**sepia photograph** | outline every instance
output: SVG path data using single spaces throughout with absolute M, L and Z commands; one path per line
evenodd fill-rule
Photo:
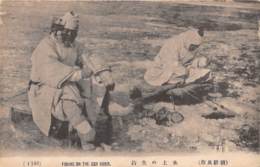
M 183 0 L 161 1 L 93 1 L 71 0 L 0 0 L 0 166 L 35 167 L 55 166 L 62 167 L 86 166 L 139 167 L 198 167 L 243 167 L 248 166 L 259 167 L 260 133 L 260 0 Z

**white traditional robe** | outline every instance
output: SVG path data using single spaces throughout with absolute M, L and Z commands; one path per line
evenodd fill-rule
M 201 43 L 202 39 L 198 33 L 196 29 L 191 29 L 169 39 L 165 42 L 157 56 L 155 57 L 153 62 L 149 65 L 146 72 L 144 76 L 145 81 L 151 85 L 155 86 L 159 86 L 166 83 L 175 83 L 184 78 L 188 72 L 185 63 L 193 60 L 194 56 L 192 54 L 188 49 L 191 44 L 198 45 Z M 210 70 L 203 70 L 199 72 L 208 73 Z M 194 73 L 190 70 L 190 74 Z M 192 78 L 192 75 L 188 76 Z M 193 80 L 195 79 L 190 79 Z
M 68 81 L 75 71 L 75 65 L 76 67 L 82 53 L 82 48 L 79 44 L 75 42 L 72 47 L 66 48 L 60 43 L 51 35 L 42 40 L 33 53 L 31 58 L 32 64 L 31 76 L 31 80 L 35 82 L 40 82 L 36 85 L 31 85 L 31 88 L 28 94 L 29 96 L 29 104 L 32 110 L 33 119 L 36 124 L 43 133 L 48 136 L 51 123 L 51 114 L 55 114 L 60 117 L 62 108 L 60 101 L 61 97 L 67 100 L 71 100 L 80 105 L 86 101 L 80 95 L 79 89 L 77 87 L 75 82 L 70 82 Z M 85 89 L 87 86 L 91 91 L 92 84 L 90 79 L 89 86 L 85 84 L 89 82 L 84 81 L 85 85 Z

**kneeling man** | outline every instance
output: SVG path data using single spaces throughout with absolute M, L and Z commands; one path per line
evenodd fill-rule
M 208 65 L 208 59 L 205 57 L 195 57 L 192 52 L 197 49 L 201 43 L 204 33 L 203 29 L 191 29 L 171 38 L 166 41 L 162 47 L 160 51 L 153 61 L 148 67 L 146 72 L 144 78 L 146 82 L 153 86 L 159 86 L 167 84 L 186 84 L 196 82 L 200 82 L 208 80 L 210 76 L 210 70 L 205 67 Z

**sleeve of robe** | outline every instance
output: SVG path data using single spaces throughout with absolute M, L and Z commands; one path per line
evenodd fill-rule
M 74 73 L 74 71 L 73 67 L 63 64 L 59 59 L 59 57 L 55 49 L 55 46 L 51 45 L 52 44 L 47 42 L 49 41 L 42 41 L 42 44 L 37 47 L 33 54 L 33 56 L 32 60 L 34 64 L 36 67 L 40 81 L 41 82 L 52 87 L 57 88 L 61 88 L 63 83 Z
M 161 85 L 167 82 L 172 76 L 172 75 L 176 76 L 183 75 L 186 73 L 185 69 L 179 62 L 179 54 L 181 46 L 182 46 L 180 42 L 174 38 L 170 38 L 172 39 L 167 40 L 160 50 L 160 51 L 156 57 L 155 57 L 153 62 L 146 72 L 144 76 L 144 78 L 148 83 L 152 85 L 157 86 Z
M 77 60 L 75 64 L 81 68 L 83 68 L 84 62 L 83 61 L 83 57 L 82 57 L 84 53 L 88 52 L 84 50 L 86 49 L 85 48 L 83 44 L 78 42 L 76 43 L 77 47 Z
M 82 79 L 78 81 L 77 80 L 77 84 L 78 88 L 80 91 L 81 96 L 89 99 L 93 96 L 92 83 L 92 79 L 91 77 L 89 78 Z M 83 56 L 87 56 L 89 55 L 88 50 L 87 52 L 83 44 L 79 43 L 77 43 L 77 50 L 78 58 L 76 62 L 76 65 L 80 67 L 81 68 L 83 68 L 83 66 L 88 66 L 84 63 Z M 88 55 L 84 55 L 84 54 L 88 54 Z
M 182 48 L 181 48 L 179 57 L 179 61 L 181 65 L 186 67 L 191 64 L 193 59 L 194 59 L 194 55 L 187 49 L 184 47 Z
M 175 39 L 170 39 L 164 48 L 162 48 L 161 52 L 158 54 L 161 54 L 161 60 L 163 68 L 164 74 L 162 75 L 167 75 L 166 79 L 167 78 L 169 78 L 173 75 L 171 74 L 180 75 L 184 75 L 186 72 L 185 68 L 183 66 L 180 62 L 180 57 L 179 57 L 183 48 L 182 49 L 182 45 L 178 43 L 179 41 Z

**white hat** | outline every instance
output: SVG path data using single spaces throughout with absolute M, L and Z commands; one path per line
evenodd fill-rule
M 64 25 L 64 28 L 72 30 L 77 30 L 79 26 L 79 16 L 77 15 L 72 11 L 67 13 L 62 17 L 62 25 Z
M 54 22 L 54 24 L 60 25 L 64 27 L 65 29 L 76 30 L 78 29 L 79 25 L 79 16 L 77 15 L 72 11 L 71 11 L 69 12 L 68 12 L 63 16 L 59 18 L 55 18 L 53 22 Z

